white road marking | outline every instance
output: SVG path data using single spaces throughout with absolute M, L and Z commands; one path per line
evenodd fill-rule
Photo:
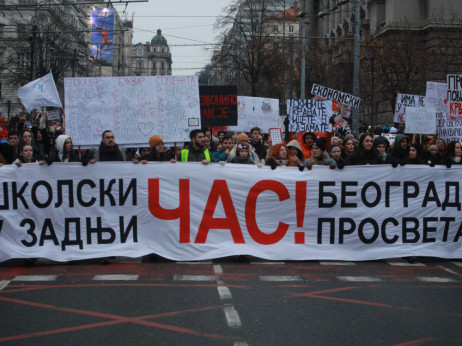
M 57 279 L 57 275 L 18 275 L 11 281 L 25 281 L 29 282 L 38 281 L 54 281 Z
M 221 274 L 223 273 L 223 269 L 222 269 L 221 265 L 213 265 L 214 273 L 217 274 Z
M 457 281 L 453 279 L 448 277 L 416 277 L 419 281 L 426 282 L 445 283 L 451 282 L 455 282 Z
M 179 261 L 175 263 L 180 264 L 209 264 L 209 265 L 214 263 L 211 261 Z
M 255 265 L 284 265 L 287 264 L 283 261 L 251 261 L 250 264 Z
M 227 305 L 224 307 L 224 311 L 228 326 L 231 328 L 239 328 L 242 324 L 238 313 L 232 305 Z
M 217 288 L 220 298 L 221 299 L 223 300 L 232 299 L 232 296 L 230 291 L 228 287 L 224 286 L 217 286 Z
M 104 275 L 95 275 L 92 279 L 92 280 L 97 281 L 131 281 L 138 280 L 139 276 L 140 275 L 134 274 L 108 274 Z
M 387 262 L 389 265 L 394 266 L 409 266 L 418 267 L 427 266 L 424 264 L 419 262 L 411 263 L 408 261 L 400 259 L 392 259 L 384 261 Z
M 460 274 L 455 271 L 452 270 L 443 266 L 436 266 L 440 268 L 441 268 L 447 272 L 454 275 L 459 276 Z
M 5 287 L 6 289 L 7 285 L 11 282 L 7 280 L 2 280 L 4 281 L 0 281 L 0 291 L 2 291 Z
M 378 282 L 383 281 L 382 279 L 377 277 L 359 276 L 338 276 L 337 278 L 342 281 L 353 282 Z
M 175 275 L 174 278 L 175 281 L 214 281 L 218 278 L 214 275 Z
M 320 261 L 319 263 L 322 265 L 331 265 L 344 266 L 348 266 L 355 265 L 357 264 L 353 262 L 341 261 Z
M 462 267 L 462 262 L 458 261 L 452 261 L 451 263 L 455 264 L 457 266 Z
M 302 278 L 298 276 L 261 276 L 258 278 L 262 281 L 273 282 L 278 282 L 297 281 L 302 281 Z
M 233 345 L 234 346 L 247 346 L 249 345 L 245 342 L 240 341 L 236 341 Z

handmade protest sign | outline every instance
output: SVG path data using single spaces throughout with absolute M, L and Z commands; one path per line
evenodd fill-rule
M 448 120 L 458 121 L 462 121 L 462 75 L 447 75 L 447 114 Z
M 189 131 L 201 127 L 198 81 L 197 76 L 139 76 L 135 77 L 106 77 L 84 78 L 65 78 L 66 133 L 72 137 L 74 144 L 89 146 L 100 145 L 102 131 L 109 130 L 114 132 L 118 144 L 128 146 L 139 146 L 149 144 L 149 138 L 154 135 L 160 135 L 165 142 L 182 142 L 189 141 Z
M 276 144 L 283 143 L 282 131 L 281 128 L 272 128 L 270 129 L 269 130 L 269 134 L 271 138 L 273 147 Z
M 406 114 L 405 133 L 418 134 L 432 134 L 436 133 L 436 111 L 434 108 L 426 107 L 407 107 Z
M 238 119 L 237 126 L 228 126 L 227 131 L 238 131 L 249 132 L 254 127 L 259 127 L 263 133 L 268 133 L 269 128 L 273 128 L 280 127 L 281 116 L 279 114 L 279 100 L 275 99 L 243 96 L 237 96 L 238 110 Z
M 425 107 L 425 97 L 416 95 L 404 94 L 398 94 L 397 97 L 395 109 L 394 120 L 395 123 L 404 123 L 405 121 L 406 111 L 407 107 Z
M 332 132 L 332 125 L 329 120 L 332 114 L 332 101 L 309 100 L 304 99 L 300 100 L 287 100 L 287 109 L 289 120 L 289 131 L 292 132 Z
M 426 99 L 426 103 L 428 107 L 432 107 L 436 109 L 437 127 L 437 136 L 442 139 L 447 143 L 454 141 L 462 142 L 462 120 L 452 120 L 447 117 L 447 109 L 448 111 L 447 102 L 447 83 L 427 82 Z
M 183 163 L 152 163 L 137 165 L 130 163 L 98 163 L 84 167 L 79 163 L 55 163 L 51 166 L 34 164 L 4 165 L 0 171 L 0 261 L 16 258 L 32 258 L 43 257 L 58 261 L 65 261 L 112 256 L 138 257 L 154 253 L 167 258 L 180 261 L 202 260 L 243 254 L 273 260 L 365 260 L 411 256 L 429 256 L 445 258 L 462 258 L 462 215 L 459 195 L 462 167 L 411 165 L 396 168 L 386 165 L 345 167 L 341 172 L 322 166 L 315 166 L 309 171 L 301 171 L 296 167 L 260 167 L 256 165 Z
M 237 86 L 199 86 L 200 98 L 200 103 L 201 123 L 202 127 L 228 126 L 233 125 L 237 125 L 238 122 L 237 117 Z
M 312 95 L 320 96 L 328 100 L 335 101 L 353 108 L 359 108 L 360 104 L 360 98 L 346 93 L 325 87 L 317 84 L 313 84 L 311 91 Z

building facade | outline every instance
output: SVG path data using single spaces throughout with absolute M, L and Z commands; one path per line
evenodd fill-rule
M 360 74 L 361 120 L 371 124 L 381 124 L 392 121 L 397 93 L 426 95 L 426 81 L 445 81 L 447 73 L 461 73 L 462 55 L 462 0 L 360 0 Z M 347 92 L 353 92 L 354 37 L 356 20 L 355 16 L 356 10 L 355 1 L 325 0 L 305 0 L 301 3 L 309 20 L 307 45 L 309 53 L 307 60 L 307 79 L 308 89 L 313 82 Z
M 139 76 L 157 76 L 172 75 L 172 58 L 168 44 L 160 29 L 158 29 L 156 35 L 152 38 L 151 42 L 146 42 L 145 44 L 139 43 L 132 46 L 130 50 L 130 63 L 128 67 L 128 74 Z

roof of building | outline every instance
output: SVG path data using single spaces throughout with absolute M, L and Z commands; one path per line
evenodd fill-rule
M 161 33 L 161 29 L 158 29 L 157 31 L 157 35 L 152 38 L 151 43 L 153 46 L 154 44 L 161 45 L 159 44 L 167 45 L 167 41 L 163 35 Z

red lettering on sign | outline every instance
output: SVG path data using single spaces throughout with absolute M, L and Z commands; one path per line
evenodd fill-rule
M 205 243 L 210 229 L 230 229 L 234 243 L 238 244 L 245 243 L 244 239 L 230 193 L 227 185 L 226 180 L 215 180 L 212 187 L 204 212 L 196 238 L 194 243 Z M 221 198 L 226 217 L 227 218 L 215 218 L 213 217 L 219 198 Z
M 189 179 L 179 179 L 179 204 L 178 208 L 172 209 L 166 209 L 160 206 L 159 179 L 148 179 L 148 196 L 149 210 L 154 217 L 164 220 L 173 220 L 180 219 L 180 243 L 190 243 L 190 196 Z
M 279 242 L 285 235 L 289 227 L 287 223 L 280 222 L 276 230 L 270 234 L 262 232 L 259 228 L 256 221 L 256 205 L 259 195 L 264 191 L 273 191 L 278 195 L 279 201 L 283 201 L 289 199 L 290 195 L 286 187 L 282 183 L 271 180 L 262 180 L 255 184 L 248 193 L 245 209 L 246 223 L 247 229 L 251 237 L 258 243 L 264 245 L 270 245 Z

